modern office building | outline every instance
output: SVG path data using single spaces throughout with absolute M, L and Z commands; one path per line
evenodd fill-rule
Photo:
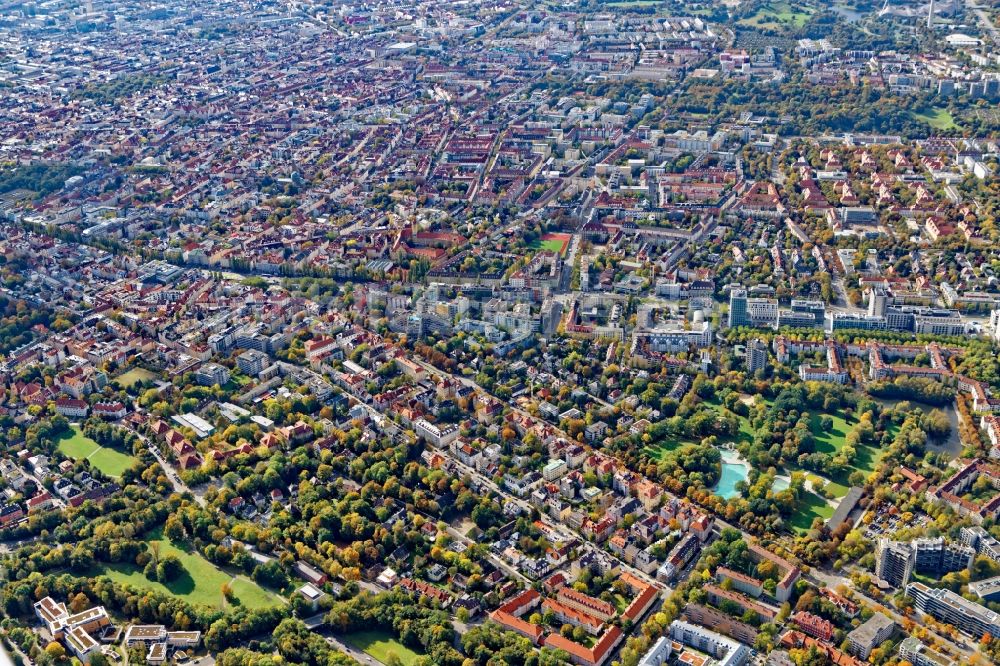
M 768 348 L 766 342 L 758 338 L 753 340 L 747 345 L 746 352 L 746 366 L 748 372 L 754 373 L 758 370 L 766 370 L 768 366 Z
M 826 307 L 822 302 L 804 299 L 792 299 L 789 309 L 779 309 L 779 303 L 775 298 L 759 297 L 749 297 L 747 290 L 740 287 L 731 289 L 730 298 L 729 327 L 742 326 L 765 327 L 772 328 L 786 326 L 800 328 L 823 327 Z
M 728 320 L 728 324 L 730 328 L 750 325 L 748 309 L 748 301 L 747 290 L 740 288 L 733 288 L 730 293 L 730 302 Z
M 825 305 L 822 301 L 802 299 L 791 299 L 790 309 L 781 309 L 778 314 L 778 327 L 810 328 L 823 326 L 825 318 Z
M 887 539 L 881 539 L 879 542 L 876 563 L 876 577 L 896 587 L 903 587 L 908 583 L 913 571 L 914 561 L 914 554 L 908 544 Z
M 885 330 L 887 327 L 886 318 L 881 316 L 874 316 L 865 314 L 842 312 L 828 312 L 826 315 L 826 330 L 833 331 L 847 329 L 872 330 Z
M 662 635 L 639 662 L 638 666 L 662 666 L 669 658 L 672 652 L 672 644 L 670 639 Z
M 868 659 L 873 649 L 891 637 L 896 629 L 896 624 L 892 619 L 881 613 L 875 613 L 871 618 L 848 634 L 848 651 L 853 655 L 864 660 Z
M 911 636 L 903 640 L 899 647 L 899 655 L 900 659 L 910 662 L 913 666 L 954 666 L 954 661 L 932 650 L 915 637 Z
M 224 385 L 230 380 L 230 373 L 228 369 L 216 363 L 205 363 L 194 372 L 194 377 L 199 384 L 205 386 Z
M 913 573 L 939 576 L 971 567 L 976 554 L 975 548 L 961 543 L 947 543 L 943 537 L 918 539 L 910 543 L 893 541 L 886 539 L 879 540 L 876 563 L 876 575 L 882 580 L 896 587 L 905 587 Z
M 975 594 L 985 601 L 990 602 L 1000 602 L 1000 576 L 969 583 L 969 591 Z
M 868 309 L 868 315 L 874 317 L 884 317 L 886 313 L 889 301 L 889 296 L 886 289 L 881 286 L 874 286 L 869 294 Z
M 961 527 L 960 536 L 961 543 L 974 549 L 978 555 L 982 555 L 996 562 L 1000 562 L 1000 542 L 980 526 Z
M 743 644 L 700 626 L 679 620 L 674 620 L 670 626 L 670 638 L 687 646 L 708 654 L 717 660 L 719 666 L 742 666 L 747 663 L 751 655 L 750 648 Z
M 256 377 L 270 362 L 269 357 L 265 354 L 256 350 L 250 349 L 243 352 L 237 356 L 237 364 L 242 372 L 251 377 Z
M 826 327 L 828 331 L 851 329 L 874 330 L 890 330 L 903 331 L 921 334 L 948 335 L 964 335 L 967 325 L 958 311 L 920 306 L 888 306 L 879 298 L 873 296 L 869 302 L 869 310 L 865 314 L 841 312 L 833 313 L 826 313 Z M 881 310 L 883 314 L 871 314 Z
M 916 606 L 920 611 L 938 620 L 952 625 L 978 640 L 985 634 L 1000 635 L 1000 615 L 947 589 L 939 588 L 931 588 L 920 582 L 912 582 L 906 588 L 906 594 L 913 599 Z
M 947 573 L 971 568 L 976 554 L 975 549 L 960 543 L 947 543 L 943 537 L 916 539 L 911 544 L 915 554 L 914 571 L 919 574 L 925 574 L 940 576 Z

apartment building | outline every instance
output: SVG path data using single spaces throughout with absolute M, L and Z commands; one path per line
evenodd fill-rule
M 903 640 L 899 647 L 899 658 L 909 662 L 914 666 L 954 666 L 955 662 L 952 660 L 931 649 L 915 637 L 911 636 Z
M 920 611 L 938 620 L 952 625 L 978 640 L 985 634 L 1000 635 L 1000 615 L 947 589 L 939 588 L 931 588 L 920 582 L 912 582 L 906 588 L 906 594 L 913 599 L 916 606 Z
M 421 418 L 414 422 L 414 429 L 419 436 L 422 437 L 437 447 L 442 448 L 451 444 L 459 436 L 459 430 L 457 426 L 452 424 L 444 425 L 433 424 L 425 419 Z
M 894 621 L 882 613 L 875 613 L 871 618 L 848 634 L 848 651 L 853 655 L 864 660 L 868 659 L 873 649 L 889 639 L 896 632 L 896 625 Z
M 700 651 L 707 653 L 717 660 L 719 666 L 742 666 L 748 662 L 751 655 L 749 647 L 705 628 L 680 620 L 674 620 L 670 626 L 670 637 L 674 640 Z

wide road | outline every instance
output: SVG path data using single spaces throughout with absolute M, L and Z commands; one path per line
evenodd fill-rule
M 966 6 L 976 14 L 983 29 L 992 39 L 995 43 L 1000 44 L 1000 32 L 992 21 L 987 13 L 981 7 L 976 0 L 966 0 Z

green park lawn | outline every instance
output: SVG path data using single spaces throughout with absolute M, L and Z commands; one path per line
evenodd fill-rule
M 766 2 L 760 5 L 754 14 L 737 22 L 741 24 L 761 28 L 779 29 L 788 27 L 801 28 L 812 15 L 813 10 L 807 7 L 800 6 L 796 8 L 786 0 Z
M 388 632 L 380 630 L 370 630 L 350 633 L 339 637 L 348 645 L 364 652 L 385 665 L 389 662 L 391 655 L 395 655 L 403 666 L 411 666 L 421 655 L 401 643 Z
M 737 437 L 738 441 L 753 442 L 755 435 L 755 431 L 748 418 L 741 415 L 738 415 L 740 425 Z
M 120 478 L 124 471 L 131 467 L 135 459 L 131 456 L 117 450 L 103 447 L 93 440 L 85 436 L 80 429 L 74 426 L 69 434 L 63 436 L 58 443 L 58 449 L 65 455 L 75 460 L 87 459 L 93 467 L 113 478 Z
M 278 597 L 245 578 L 234 578 L 220 569 L 196 552 L 178 547 L 156 531 L 147 542 L 151 545 L 156 544 L 159 548 L 159 556 L 176 555 L 184 567 L 184 573 L 175 580 L 165 584 L 147 579 L 139 567 L 127 564 L 104 564 L 99 574 L 105 575 L 117 582 L 172 595 L 194 604 L 217 608 L 223 605 L 223 585 L 230 582 L 237 605 L 253 609 L 275 606 L 282 603 Z
M 739 421 L 739 430 L 736 437 L 736 442 L 753 442 L 755 435 L 755 431 L 748 417 L 736 414 Z M 729 412 L 716 397 L 703 403 L 721 415 Z M 756 400 L 764 400 L 758 396 Z M 765 401 L 769 406 L 771 401 Z
M 133 368 L 118 376 L 115 380 L 123 389 L 128 389 L 139 383 L 158 379 L 158 375 L 150 371 L 143 368 Z
M 821 419 L 824 415 L 813 413 L 810 418 L 810 431 L 815 439 L 817 452 L 834 455 L 846 445 L 846 437 L 850 427 L 841 414 L 837 413 L 825 415 L 832 418 L 833 424 L 832 430 L 824 431 L 821 427 Z
M 692 441 L 671 440 L 666 440 L 644 447 L 643 452 L 652 460 L 660 461 L 668 454 L 687 444 L 696 444 Z
M 821 414 L 812 414 L 810 418 L 810 429 L 816 443 L 816 451 L 835 456 L 846 444 L 846 437 L 851 427 L 840 412 L 829 414 L 834 426 L 827 432 L 821 428 Z M 790 524 L 796 531 L 804 532 L 809 530 L 814 519 L 818 517 L 827 520 L 835 510 L 818 494 L 808 491 L 803 494 L 800 508 L 790 520 Z M 800 470 L 805 472 L 813 487 L 823 489 L 832 497 L 838 499 L 844 497 L 850 488 L 847 479 L 849 472 L 832 480 L 806 470 Z M 863 445 L 857 447 L 853 468 L 868 475 L 875 470 L 883 452 L 875 447 Z M 666 455 L 688 442 L 673 440 L 667 440 L 645 447 L 642 451 L 652 460 L 660 460 Z M 737 442 L 753 442 L 755 431 L 748 417 L 738 416 L 740 427 L 736 438 Z M 726 411 L 719 400 L 713 398 L 703 404 L 721 414 Z M 796 465 L 791 465 L 787 471 L 799 470 Z
M 829 431 L 823 431 L 820 424 L 821 415 L 811 414 L 810 429 L 816 441 L 816 451 L 834 455 L 846 445 L 846 436 L 851 427 L 840 413 L 828 414 L 833 421 L 833 428 Z M 870 474 L 875 470 L 883 452 L 873 447 L 866 445 L 859 445 L 856 449 L 856 454 L 853 467 L 866 474 Z M 846 479 L 840 479 L 837 481 L 846 481 Z
M 930 107 L 918 112 L 912 112 L 912 115 L 917 119 L 927 123 L 934 129 L 944 130 L 959 129 L 959 126 L 952 115 L 947 109 L 940 107 Z
M 806 476 L 812 484 L 812 488 L 823 488 L 830 493 L 833 497 L 840 498 L 847 494 L 849 486 L 830 480 L 809 471 Z
M 856 454 L 853 467 L 867 474 L 874 472 L 885 451 L 868 445 L 862 445 L 857 447 Z
M 801 533 L 808 532 L 811 527 L 813 520 L 818 517 L 825 521 L 829 519 L 833 514 L 834 510 L 824 499 L 811 492 L 805 492 L 802 496 L 800 509 L 788 520 L 795 531 Z
M 824 432 L 821 427 L 821 414 L 812 414 L 810 420 L 810 430 L 816 441 L 816 451 L 835 456 L 846 444 L 846 437 L 851 427 L 843 417 L 843 413 L 828 414 L 834 423 L 832 429 Z M 805 492 L 800 509 L 790 521 L 794 529 L 805 532 L 809 529 L 815 516 L 826 520 L 832 515 L 833 509 L 823 498 L 813 492 Z M 822 488 L 834 498 L 843 498 L 847 493 L 850 485 L 847 480 L 848 473 L 833 480 L 807 471 L 807 477 L 815 488 Z M 857 447 L 853 468 L 868 474 L 874 471 L 883 452 L 871 446 L 862 445 Z M 748 418 L 739 416 L 740 430 L 737 437 L 737 441 L 753 441 L 755 432 Z M 721 413 L 724 408 L 717 401 L 709 401 L 707 404 Z M 798 466 L 792 466 L 789 471 L 793 471 Z

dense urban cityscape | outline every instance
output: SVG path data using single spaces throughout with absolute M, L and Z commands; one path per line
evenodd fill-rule
M 790 0 L 184 1 L 0 0 L 0 665 L 117 664 L 447 666 L 952 666 L 1000 662 L 1000 3 L 994 0 Z

